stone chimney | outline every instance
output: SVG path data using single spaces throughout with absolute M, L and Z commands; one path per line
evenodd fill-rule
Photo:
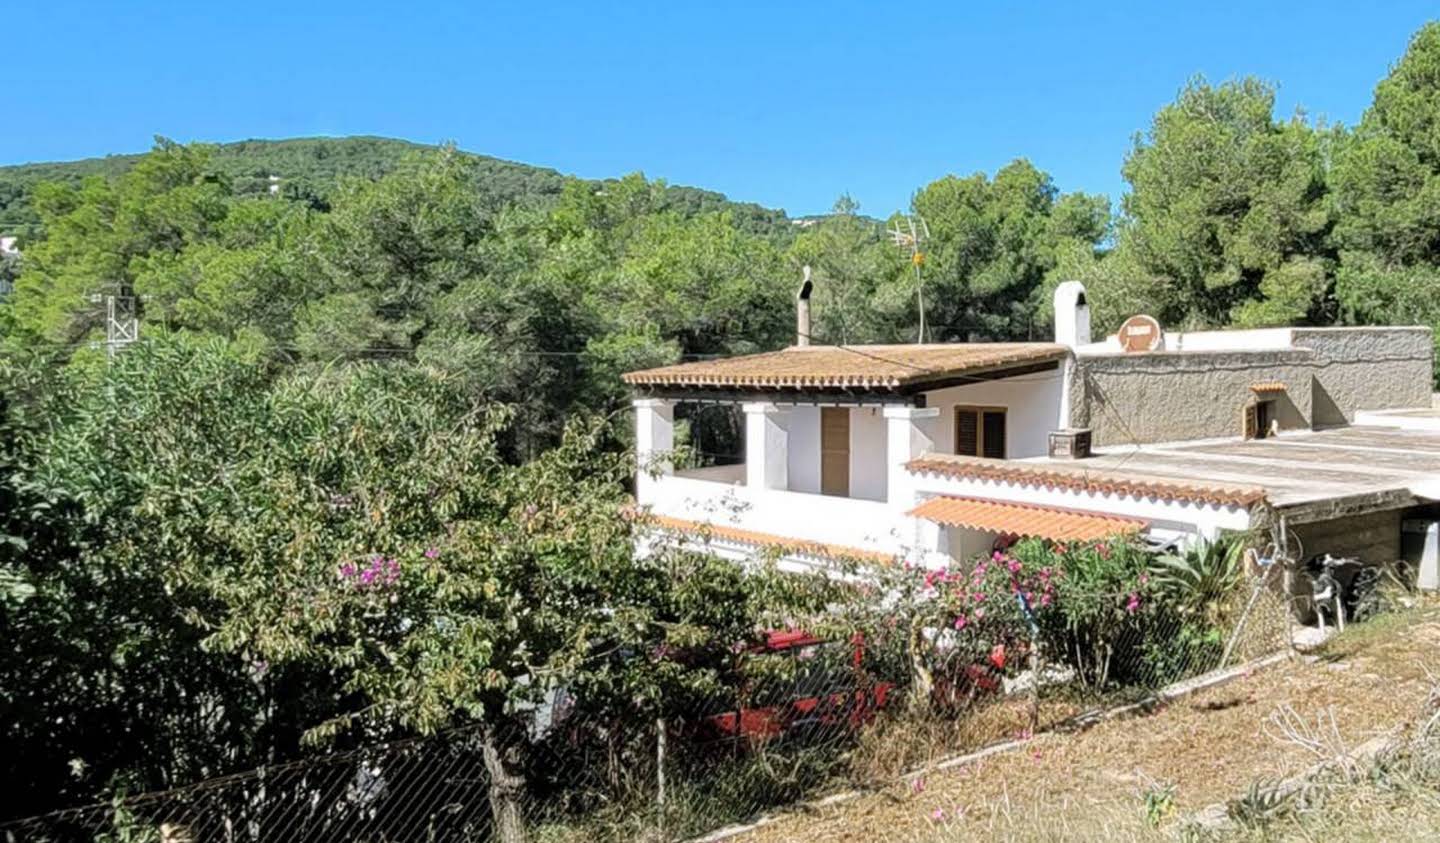
M 810 346 L 811 336 L 810 297 L 813 290 L 813 284 L 811 280 L 811 267 L 807 264 L 803 269 L 803 283 L 796 295 L 796 346 Z
M 1077 281 L 1064 281 L 1055 289 L 1054 301 L 1055 342 L 1074 348 L 1091 343 L 1090 314 L 1084 285 Z

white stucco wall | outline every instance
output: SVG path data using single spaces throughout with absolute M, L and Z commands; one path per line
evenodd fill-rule
M 1063 383 L 1063 372 L 1059 369 L 1028 374 L 1006 379 L 982 382 L 926 393 L 926 405 L 941 410 L 936 426 L 936 450 L 943 453 L 954 453 L 954 408 L 958 405 L 1005 407 L 1007 411 L 1006 420 L 1007 459 L 1019 459 L 1046 455 L 1048 451 L 1048 434 L 1057 428 Z
M 650 486 L 647 497 L 637 502 L 657 514 L 791 538 L 894 554 L 908 553 L 915 545 L 915 520 L 881 502 L 711 482 L 680 476 L 664 476 Z
M 850 418 L 850 497 L 883 502 L 887 496 L 887 454 L 886 421 L 879 407 L 859 407 L 851 409 Z
M 787 409 L 790 415 L 788 449 L 789 488 L 796 492 L 818 493 L 820 489 L 820 408 L 813 406 L 795 406 Z

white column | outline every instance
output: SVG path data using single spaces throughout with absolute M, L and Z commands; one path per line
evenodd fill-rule
M 893 508 L 908 510 L 917 503 L 911 474 L 905 468 L 906 463 L 926 452 L 933 450 L 940 409 L 903 406 L 884 408 L 887 430 L 887 497 Z
M 746 420 L 746 485 L 753 489 L 788 489 L 788 413 L 769 402 L 750 402 L 742 405 Z
M 674 449 L 674 402 L 658 399 L 637 399 L 632 402 L 635 412 L 636 435 L 635 444 L 637 463 L 636 492 L 637 502 L 642 505 L 654 502 L 654 488 L 658 475 L 673 475 L 673 464 L 669 458 Z
M 1074 399 L 1074 388 L 1075 378 L 1078 372 L 1076 356 L 1072 353 L 1060 361 L 1061 379 L 1061 389 L 1056 430 L 1064 430 L 1072 427 L 1071 414 L 1071 404 Z

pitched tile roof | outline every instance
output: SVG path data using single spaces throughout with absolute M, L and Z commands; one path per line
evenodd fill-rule
M 977 479 L 1048 488 L 1221 505 L 1247 507 L 1266 499 L 1265 489 L 1257 487 L 1192 482 L 1159 476 L 1098 470 L 1085 466 L 1083 459 L 1075 464 L 1039 463 L 928 453 L 905 464 L 911 473 L 930 473 L 949 477 Z
M 702 540 L 713 538 L 771 549 L 783 555 L 792 554 L 833 559 L 850 559 L 880 563 L 894 563 L 896 556 L 842 545 L 827 544 L 773 534 L 747 530 L 734 527 L 651 514 L 642 517 L 643 523 L 649 524 L 671 533 L 690 535 Z
M 1066 346 L 1049 343 L 952 343 L 917 345 L 797 346 L 778 351 L 716 360 L 685 363 L 624 374 L 625 382 L 637 386 L 895 389 L 1013 366 L 1057 360 L 1067 354 Z
M 1025 537 L 1034 537 L 1065 541 L 1086 541 L 1139 531 L 1149 524 L 1143 520 L 1077 510 L 963 497 L 941 496 L 926 501 L 911 511 L 910 515 L 944 524 Z

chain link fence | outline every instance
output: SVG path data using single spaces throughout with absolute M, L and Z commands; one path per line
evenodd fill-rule
M 279 764 L 182 788 L 0 823 L 4 843 L 93 840 L 180 843 L 184 841 L 510 841 L 684 840 L 753 818 L 787 804 L 844 789 L 881 785 L 960 753 L 1085 717 L 1106 705 L 1140 699 L 1162 687 L 1282 650 L 1289 644 L 1288 602 L 1271 577 L 1251 576 L 1205 618 L 1174 611 L 1137 612 L 1129 594 L 1093 595 L 1105 619 L 1090 626 L 1055 625 L 1024 639 L 994 642 L 979 650 L 961 645 L 953 632 L 896 623 L 847 638 L 824 640 L 801 631 L 774 632 L 741 653 L 742 670 L 724 690 L 665 716 L 596 714 L 562 692 L 500 736 L 475 727 Z M 508 746 L 514 754 L 498 782 L 486 747 Z

